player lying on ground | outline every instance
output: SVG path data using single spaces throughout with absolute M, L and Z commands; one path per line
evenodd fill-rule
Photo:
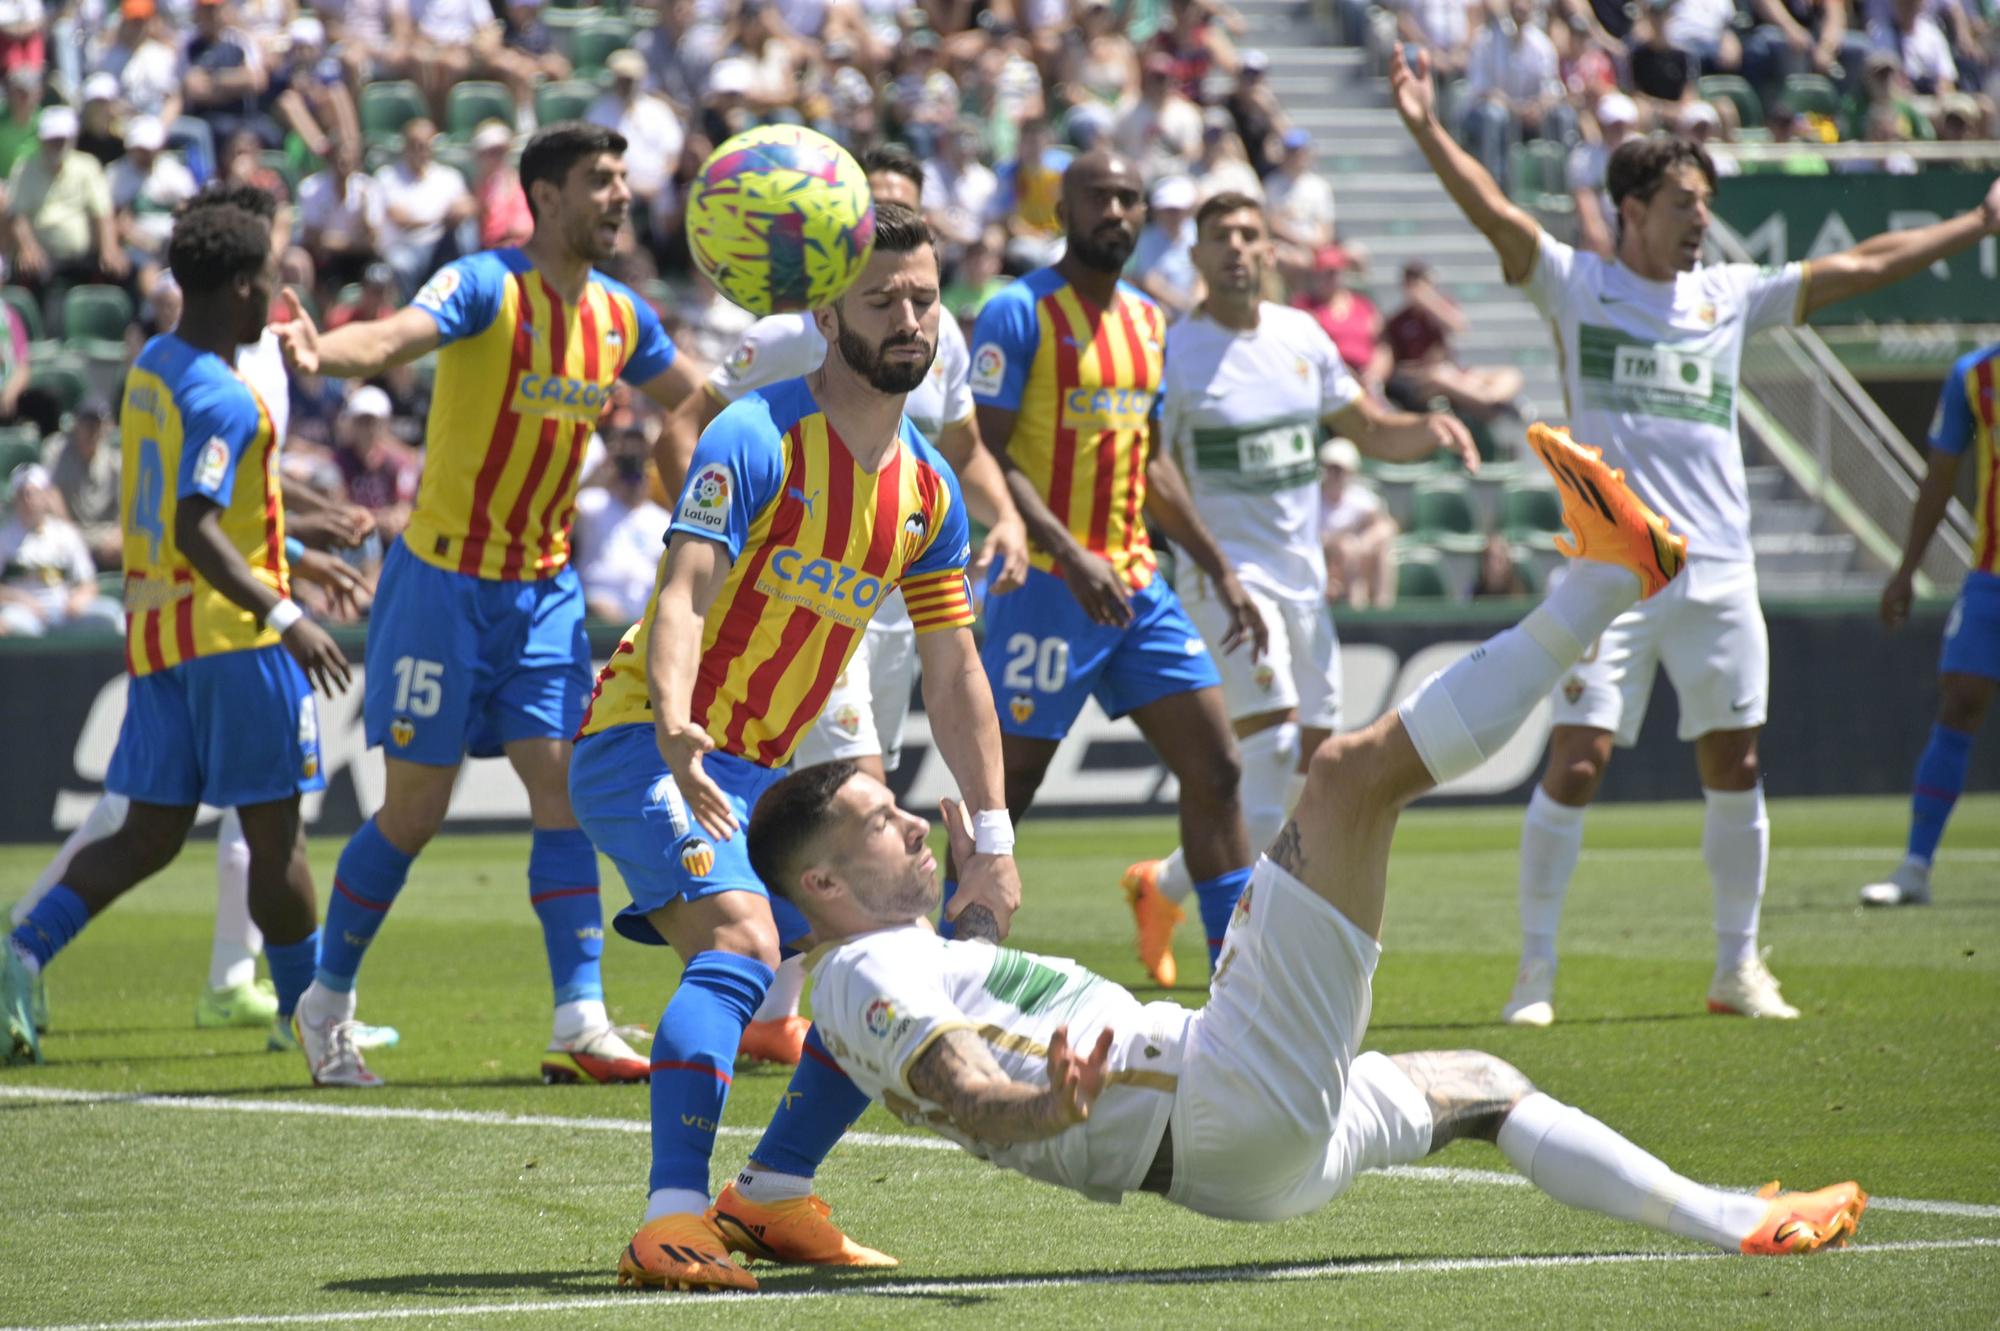
M 939 894 L 927 823 L 898 809 L 889 790 L 840 763 L 800 771 L 770 787 L 750 820 L 750 854 L 763 879 L 802 910 L 820 941 L 812 968 L 816 1027 L 847 1074 L 905 1121 L 924 1123 L 992 1162 L 1105 1201 L 1142 1189 L 1214 1217 L 1274 1222 L 1319 1209 L 1363 1170 L 1413 1162 L 1463 1136 L 1491 1140 L 1535 1184 L 1561 1201 L 1747 1254 L 1809 1251 L 1852 1233 L 1866 1198 L 1852 1182 L 1805 1194 L 1738 1194 L 1693 1183 L 1588 1115 L 1542 1093 L 1505 1061 L 1478 1052 L 1358 1053 L 1370 1007 L 1391 839 L 1402 806 L 1494 753 L 1613 617 L 1667 584 L 1683 562 L 1682 546 L 1593 451 L 1537 425 L 1530 439 L 1559 481 L 1576 546 L 1567 576 L 1529 617 L 1427 682 L 1393 714 L 1319 747 L 1301 801 L 1241 895 L 1204 1009 L 1145 1003 L 1070 961 L 938 938 L 924 923 Z M 649 1227 L 628 1248 L 620 1276 L 643 1281 L 659 1245 Z M 727 1233 L 732 1225 L 727 1191 L 712 1214 Z M 967 839 L 955 816 L 950 839 L 962 851 Z

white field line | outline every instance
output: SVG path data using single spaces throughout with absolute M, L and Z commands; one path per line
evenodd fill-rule
M 79 1104 L 456 1124 L 486 1126 L 649 1134 L 649 1122 L 633 1119 L 510 1114 L 496 1111 L 449 1110 L 326 1102 L 322 1100 L 280 1101 L 92 1091 L 67 1088 L 0 1085 L 0 1099 Z M 1531 1187 L 1528 1180 L 1515 1173 L 1450 1167 L 1396 1166 L 1373 1172 L 1403 1180 L 1482 1186 Z M 1869 1206 L 1877 1212 L 1903 1212 L 1988 1220 L 2000 1219 L 2000 1205 L 1871 1196 Z M 842 1142 L 862 1147 L 956 1152 L 960 1148 L 939 1137 L 850 1131 Z M 744 1138 L 762 1136 L 762 1129 L 724 1126 L 717 1131 L 720 1136 Z
M 1636 1265 L 1658 1265 L 1733 1259 L 1722 1252 L 1646 1252 L 1581 1255 L 1369 1260 L 1213 1269 L 1135 1271 L 1049 1277 L 1034 1276 L 896 1281 L 833 1288 L 692 1296 L 694 1303 L 672 1301 L 672 1296 L 638 1291 L 574 1298 L 333 1311 L 62 1324 L 57 1326 L 0 1328 L 4 1331 L 211 1331 L 223 1328 L 330 1325 L 551 1313 L 610 1308 L 644 1309 L 649 1315 L 734 1302 L 757 1308 L 770 1303 L 852 1298 L 913 1298 L 1109 1286 L 1236 1283 L 1333 1279 L 1372 1275 L 1431 1274 Z M 1816 1260 L 1894 1253 L 2000 1248 L 2000 1237 L 1888 1242 L 1833 1250 L 1818 1255 Z
M 1892 847 L 1837 847 L 1773 846 L 1770 853 L 1774 859 L 1813 860 L 1880 863 L 1891 869 L 1902 860 L 1906 849 L 1900 845 Z M 1639 848 L 1631 847 L 1585 848 L 1581 853 L 1584 860 L 1623 861 L 1699 858 L 1702 854 L 1699 845 Z M 1481 856 L 1504 853 L 1505 847 L 1426 849 L 1421 848 L 1397 849 L 1395 860 Z M 1951 862 L 1991 864 L 2000 862 L 2000 848 L 1970 848 L 1954 850 L 1947 847 L 1940 852 L 1939 863 L 1948 867 Z

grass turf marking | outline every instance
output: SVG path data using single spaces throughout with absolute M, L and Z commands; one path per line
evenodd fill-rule
M 329 1117 L 648 1134 L 652 1128 L 647 1120 L 550 1115 L 524 1115 L 499 1112 L 327 1103 L 320 1101 L 254 1100 L 29 1086 L 0 1086 L 0 1098 L 55 1103 Z M 1529 1180 L 1515 1173 L 1444 1166 L 1394 1166 L 1369 1172 L 1392 1178 L 1483 1186 L 1533 1187 Z M 2000 1219 L 2000 1205 L 1870 1196 L 1871 1210 L 1941 1215 L 1975 1219 Z M 960 1152 L 958 1145 L 932 1136 L 849 1132 L 842 1141 L 864 1147 Z M 762 1136 L 763 1129 L 723 1126 L 717 1136 L 742 1138 Z

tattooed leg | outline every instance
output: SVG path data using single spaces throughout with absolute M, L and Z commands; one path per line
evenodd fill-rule
M 1531 1082 L 1514 1066 L 1490 1054 L 1469 1051 L 1423 1051 L 1391 1055 L 1392 1060 L 1424 1095 L 1433 1115 L 1432 1153 L 1462 1137 L 1496 1142 L 1502 1123 L 1517 1104 L 1535 1090 Z

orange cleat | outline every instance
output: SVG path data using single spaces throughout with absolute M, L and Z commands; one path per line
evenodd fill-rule
M 750 1201 L 731 1181 L 709 1210 L 708 1219 L 724 1238 L 730 1250 L 754 1258 L 789 1264 L 852 1267 L 895 1267 L 901 1265 L 895 1257 L 854 1243 L 830 1219 L 830 1205 L 816 1195 L 767 1204 Z
M 1761 1188 L 1757 1195 L 1771 1203 L 1762 1224 L 1739 1245 L 1744 1254 L 1772 1256 L 1809 1253 L 1830 1246 L 1844 1246 L 1847 1238 L 1854 1233 L 1869 1198 L 1853 1180 L 1805 1193 L 1781 1193 L 1775 1180 Z
M 1150 860 L 1135 863 L 1126 870 L 1121 881 L 1121 887 L 1134 916 L 1137 928 L 1137 953 L 1143 965 L 1155 983 L 1164 988 L 1172 988 L 1177 980 L 1177 965 L 1172 950 L 1172 933 L 1185 916 L 1181 907 L 1167 900 L 1158 888 L 1158 877 L 1164 861 Z
M 643 1224 L 624 1251 L 618 1263 L 617 1280 L 618 1285 L 702 1292 L 723 1291 L 753 1292 L 759 1287 L 753 1276 L 732 1260 L 721 1234 L 707 1217 L 677 1212 Z
M 1575 442 L 1565 430 L 1556 430 L 1538 422 L 1529 427 L 1528 442 L 1557 482 L 1563 517 L 1574 541 L 1557 537 L 1557 548 L 1569 557 L 1613 563 L 1631 570 L 1640 580 L 1642 600 L 1662 590 L 1681 571 L 1686 559 L 1686 539 L 1670 532 L 1668 520 L 1655 512 L 1625 483 L 1623 472 L 1605 465 L 1600 449 Z
M 768 1063 L 796 1066 L 802 1057 L 805 1039 L 812 1022 L 807 1018 L 794 1014 L 782 1019 L 750 1022 L 743 1031 L 738 1050 L 738 1056 Z

